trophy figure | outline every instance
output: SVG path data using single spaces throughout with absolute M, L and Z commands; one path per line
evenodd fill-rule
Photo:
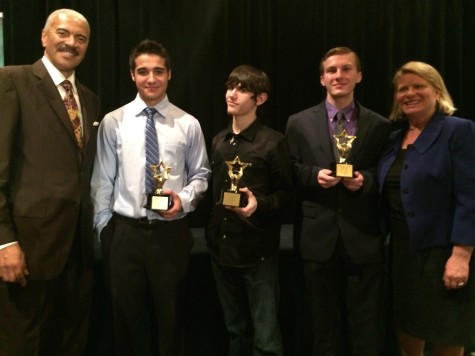
M 343 178 L 353 178 L 353 165 L 347 163 L 348 155 L 352 147 L 353 142 L 357 136 L 349 135 L 344 129 L 341 134 L 333 135 L 339 155 L 339 160 L 335 167 L 335 176 Z
M 242 163 L 237 155 L 233 161 L 226 161 L 226 165 L 228 166 L 228 174 L 230 178 L 231 184 L 230 188 L 223 192 L 222 199 L 222 205 L 230 207 L 239 207 L 243 206 L 244 200 L 245 195 L 238 191 L 238 183 L 243 174 L 245 168 L 251 164 L 249 163 Z
M 168 178 L 168 174 L 171 170 L 171 167 L 167 167 L 162 161 L 157 165 L 149 165 L 153 172 L 153 177 L 155 181 L 155 189 L 152 193 L 147 195 L 147 203 L 144 208 L 160 211 L 167 210 L 172 206 L 172 200 L 171 195 L 163 193 L 163 187 Z

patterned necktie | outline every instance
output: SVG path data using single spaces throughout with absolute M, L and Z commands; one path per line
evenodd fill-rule
M 83 149 L 83 142 L 82 135 L 81 122 L 79 116 L 79 109 L 72 90 L 72 84 L 68 79 L 59 84 L 64 88 L 66 92 L 65 96 L 63 100 L 72 124 L 73 129 L 78 145 L 81 150 Z
M 152 107 L 148 107 L 143 110 L 146 112 L 147 118 L 146 126 L 145 131 L 145 150 L 146 156 L 145 181 L 146 193 L 152 193 L 155 189 L 155 182 L 153 177 L 153 173 L 151 165 L 157 165 L 160 163 L 158 161 L 159 157 L 157 133 L 154 124 L 153 117 L 157 110 Z
M 340 135 L 343 131 L 345 127 L 344 128 L 344 123 L 345 117 L 343 112 L 339 110 L 336 116 L 336 120 L 334 134 L 336 135 Z

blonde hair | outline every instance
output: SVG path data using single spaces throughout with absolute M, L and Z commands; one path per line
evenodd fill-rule
M 411 73 L 419 76 L 428 82 L 438 92 L 439 96 L 437 100 L 437 109 L 442 112 L 448 115 L 452 115 L 456 111 L 451 97 L 439 72 L 433 67 L 427 63 L 415 61 L 410 61 L 399 68 L 395 74 L 393 80 L 394 91 L 396 92 L 399 81 L 403 74 Z M 394 96 L 392 110 L 389 117 L 392 120 L 399 120 L 403 118 L 403 114 L 399 104 L 396 100 L 396 94 Z

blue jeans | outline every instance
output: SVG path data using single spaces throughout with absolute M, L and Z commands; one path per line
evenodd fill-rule
M 277 259 L 273 258 L 263 262 L 256 266 L 244 268 L 237 268 L 221 266 L 212 260 L 212 265 L 218 293 L 223 311 L 226 326 L 229 336 L 229 356 L 270 355 L 283 355 L 282 341 L 278 319 L 279 302 L 280 292 L 279 288 Z

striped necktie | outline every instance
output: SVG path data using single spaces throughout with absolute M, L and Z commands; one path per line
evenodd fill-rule
M 153 171 L 150 165 L 159 165 L 158 159 L 159 159 L 158 143 L 157 134 L 153 119 L 154 115 L 158 111 L 152 107 L 148 107 L 143 110 L 146 112 L 147 118 L 146 126 L 145 131 L 145 148 L 146 158 L 145 179 L 145 183 L 146 193 L 152 193 L 155 189 L 155 182 L 153 176 Z

